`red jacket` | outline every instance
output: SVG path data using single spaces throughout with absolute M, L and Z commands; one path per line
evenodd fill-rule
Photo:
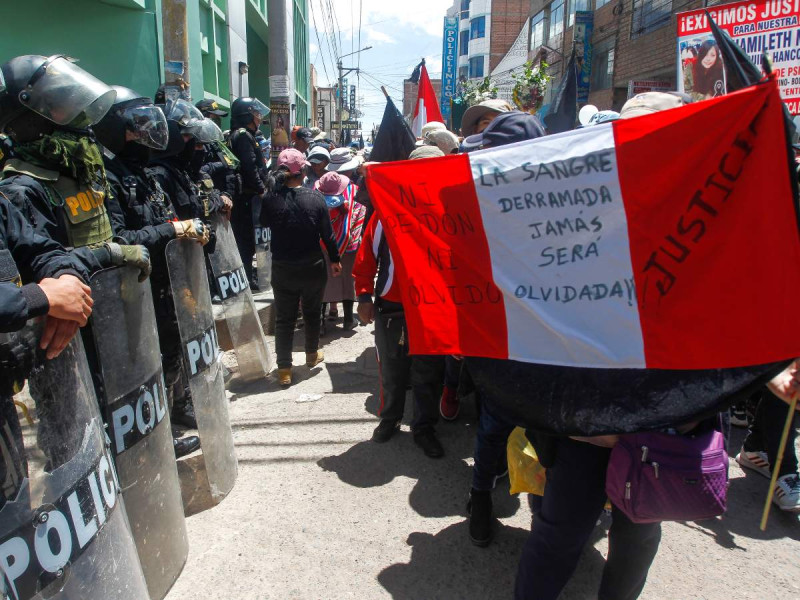
M 373 215 L 364 231 L 361 245 L 357 253 L 354 266 L 352 272 L 354 277 L 356 293 L 359 301 L 371 301 L 374 295 L 387 301 L 401 303 L 401 296 L 399 286 L 395 281 L 394 272 L 394 267 L 388 244 L 383 233 L 383 227 L 377 216 Z

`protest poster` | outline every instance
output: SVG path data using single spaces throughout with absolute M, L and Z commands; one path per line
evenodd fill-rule
M 718 96 L 726 92 L 722 58 L 712 35 L 706 10 L 714 20 L 748 55 L 755 65 L 760 65 L 762 54 L 766 52 L 773 65 L 773 70 L 777 75 L 782 97 L 792 115 L 800 113 L 800 0 L 777 1 L 773 0 L 756 0 L 739 2 L 681 13 L 677 14 L 678 40 L 678 89 L 687 93 L 697 100 Z

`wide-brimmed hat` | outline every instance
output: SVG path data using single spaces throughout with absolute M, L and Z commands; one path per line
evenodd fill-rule
M 445 154 L 450 154 L 459 147 L 459 142 L 457 136 L 451 132 L 445 129 L 439 129 L 428 132 L 423 138 L 426 144 L 436 146 Z
M 350 182 L 347 177 L 337 172 L 327 172 L 315 182 L 314 188 L 324 195 L 328 208 L 335 208 L 344 204 L 344 198 L 343 194 Z
M 307 157 L 307 161 L 311 163 L 330 162 L 330 154 L 326 148 L 322 146 L 315 146 L 308 150 Z
M 409 158 L 410 160 L 417 159 L 439 157 L 445 156 L 444 152 L 436 146 L 428 145 L 424 145 L 416 148 L 410 153 Z
M 330 161 L 326 168 L 327 171 L 347 171 L 352 170 L 358 167 L 360 163 L 359 162 L 348 148 L 335 148 L 330 154 Z
M 326 139 L 328 135 L 327 132 L 323 131 L 319 131 L 314 137 L 314 141 L 318 141 Z M 313 129 L 312 132 L 313 134 Z
M 446 127 L 444 123 L 437 121 L 431 121 L 426 123 L 422 126 L 420 138 L 416 143 L 417 147 L 418 146 L 425 144 L 426 137 L 429 133 L 440 130 L 446 130 Z
M 512 106 L 505 100 L 497 99 L 489 99 L 468 108 L 465 112 L 462 118 L 461 131 L 463 136 L 467 137 L 476 133 L 475 129 L 483 116 L 490 112 L 501 113 L 509 112 L 513 110 Z
M 627 119 L 645 115 L 682 106 L 691 102 L 691 98 L 684 94 L 669 92 L 646 92 L 637 95 L 627 101 L 621 109 L 619 118 L 623 119 Z

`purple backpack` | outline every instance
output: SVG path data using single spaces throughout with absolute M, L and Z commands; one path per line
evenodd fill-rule
M 712 518 L 725 512 L 728 481 L 728 458 L 722 433 L 714 429 L 694 434 L 681 435 L 657 432 L 623 435 L 612 450 L 607 470 L 606 491 L 611 502 L 635 523 L 648 523 L 660 521 L 688 521 Z

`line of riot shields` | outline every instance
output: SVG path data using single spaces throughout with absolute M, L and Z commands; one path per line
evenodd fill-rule
M 161 600 L 180 575 L 188 555 L 188 540 L 150 282 L 139 282 L 137 268 L 117 267 L 96 272 L 90 280 L 94 305 L 90 323 L 55 360 L 46 360 L 38 352 L 24 392 L 0 400 L 0 504 L 0 599 L 19 600 L 45 598 L 95 600 Z M 215 281 L 209 283 L 203 249 L 198 242 L 186 239 L 170 241 L 165 253 L 183 353 L 183 368 L 194 404 L 208 493 L 213 503 L 221 502 L 234 487 L 238 470 L 223 375 L 222 353 L 218 346 L 210 290 L 220 295 L 243 380 L 266 376 L 271 367 L 265 339 L 228 221 L 216 221 L 217 245 L 208 258 Z M 41 323 L 31 322 L 28 327 L 41 329 Z M 0 336 L 25 336 L 24 331 Z

